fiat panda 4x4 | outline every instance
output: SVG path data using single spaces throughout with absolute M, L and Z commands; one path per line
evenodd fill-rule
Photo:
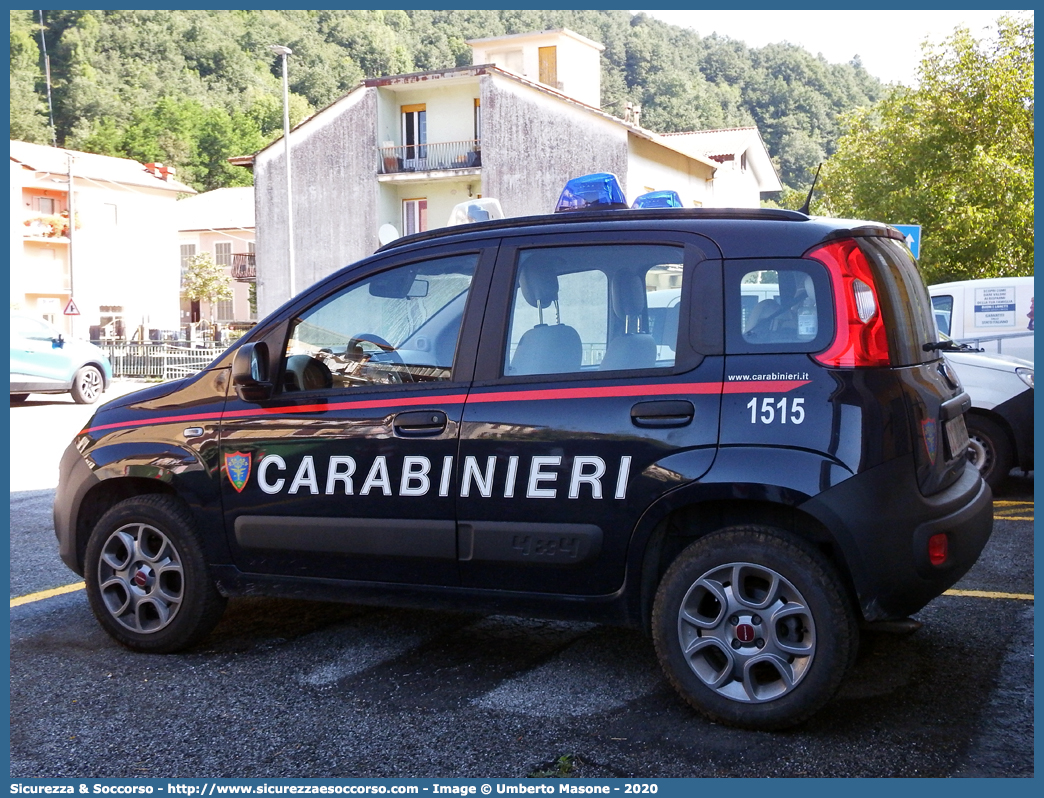
M 54 521 L 63 561 L 86 580 L 90 605 L 104 629 L 121 644 L 144 652 L 171 652 L 196 644 L 214 628 L 229 596 L 256 594 L 587 620 L 645 628 L 668 678 L 684 699 L 717 722 L 771 730 L 800 722 L 828 702 L 854 658 L 862 623 L 907 617 L 948 588 L 972 566 L 992 531 L 992 494 L 966 456 L 968 397 L 941 356 L 929 297 L 900 233 L 874 222 L 814 218 L 785 210 L 603 210 L 574 191 L 575 212 L 483 222 L 404 237 L 295 296 L 198 375 L 118 398 L 100 408 L 63 455 Z

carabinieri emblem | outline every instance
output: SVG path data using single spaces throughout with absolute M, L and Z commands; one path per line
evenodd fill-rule
M 938 443 L 937 440 L 937 425 L 934 419 L 922 420 L 923 437 L 927 450 L 930 463 L 934 465 L 936 460 Z
M 251 459 L 250 455 L 239 452 L 227 453 L 224 456 L 226 473 L 231 484 L 238 492 L 242 492 L 248 481 L 251 469 Z

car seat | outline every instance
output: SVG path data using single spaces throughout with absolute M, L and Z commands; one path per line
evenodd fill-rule
M 766 299 L 759 302 L 751 311 L 746 321 L 744 332 L 744 339 L 752 342 L 769 340 L 772 332 L 773 321 L 781 311 L 781 306 L 776 300 Z
M 308 355 L 298 354 L 287 358 L 286 368 L 284 378 L 284 391 L 303 391 L 328 389 L 333 387 L 333 380 L 332 373 L 327 365 L 321 361 Z
M 516 375 L 558 373 L 580 371 L 583 349 L 579 334 L 575 328 L 561 323 L 558 301 L 559 284 L 558 277 L 548 262 L 528 261 L 519 266 L 519 287 L 526 302 L 538 311 L 538 324 L 523 334 L 511 359 L 509 374 Z M 544 323 L 543 310 L 553 304 L 556 308 L 556 322 L 553 326 Z
M 616 370 L 650 368 L 655 367 L 657 350 L 655 341 L 652 335 L 642 330 L 642 322 L 646 309 L 646 290 L 644 280 L 634 272 L 618 271 L 612 276 L 611 291 L 611 304 L 614 315 L 623 322 L 623 332 L 610 340 L 600 366 L 600 370 Z

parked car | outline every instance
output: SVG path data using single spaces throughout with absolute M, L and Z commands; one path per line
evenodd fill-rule
M 137 651 L 163 654 L 197 644 L 216 626 L 229 596 L 262 594 L 576 619 L 647 629 L 668 680 L 693 707 L 720 723 L 774 730 L 802 722 L 831 699 L 856 655 L 861 624 L 906 618 L 954 584 L 975 562 L 992 531 L 992 493 L 967 455 L 966 413 L 972 402 L 941 359 L 929 296 L 900 234 L 884 224 L 815 218 L 787 209 L 633 209 L 584 186 L 568 195 L 567 213 L 465 224 L 402 237 L 295 296 L 195 376 L 116 399 L 100 408 L 63 455 L 53 514 L 62 560 L 86 581 L 87 598 L 100 625 L 118 642 Z
M 1022 277 L 990 278 L 937 284 L 928 287 L 938 327 L 944 333 L 956 341 L 967 341 L 989 353 L 1009 355 L 1034 362 L 1034 277 Z
M 42 318 L 12 313 L 10 318 L 11 354 L 10 366 L 11 384 L 11 401 L 18 403 L 25 401 L 30 393 L 47 394 L 70 393 L 75 402 L 82 404 L 93 404 L 108 387 L 112 378 L 111 365 L 105 352 L 95 345 L 83 340 L 66 340 L 60 332 Z
M 964 389 L 970 396 L 972 406 L 965 419 L 970 439 L 969 458 L 992 488 L 996 489 L 1015 466 L 1029 472 L 1033 467 L 1034 424 L 1033 419 L 1034 385 L 1034 368 L 1032 362 L 1008 356 L 970 351 L 947 351 L 945 357 L 956 373 Z

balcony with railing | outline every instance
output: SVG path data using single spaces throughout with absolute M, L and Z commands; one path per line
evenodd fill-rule
M 481 140 L 464 140 L 459 141 L 397 146 L 388 144 L 378 148 L 378 174 L 396 174 L 450 170 L 473 169 L 481 167 Z
M 256 279 L 256 268 L 255 253 L 240 253 L 232 255 L 231 275 L 234 280 L 242 282 L 254 282 Z

